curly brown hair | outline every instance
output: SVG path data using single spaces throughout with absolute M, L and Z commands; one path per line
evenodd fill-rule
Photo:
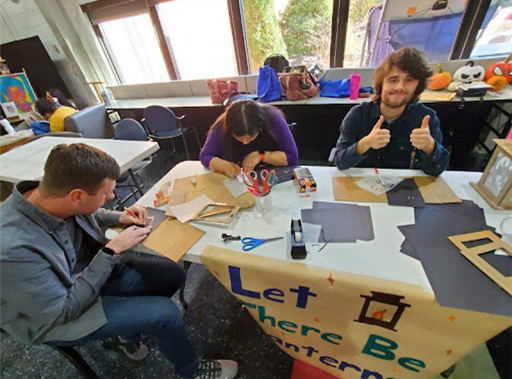
M 412 99 L 410 103 L 416 103 L 419 99 L 420 95 L 426 88 L 428 83 L 428 79 L 432 76 L 433 72 L 428 65 L 428 64 L 425 54 L 419 50 L 411 47 L 405 47 L 388 55 L 380 65 L 375 69 L 374 76 L 374 92 L 375 94 L 373 100 L 376 103 L 380 103 L 383 84 L 384 79 L 389 73 L 392 67 L 395 66 L 408 73 L 414 78 L 419 80 L 419 82 Z

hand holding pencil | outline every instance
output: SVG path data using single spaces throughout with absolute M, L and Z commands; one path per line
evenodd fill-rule
M 147 222 L 147 211 L 145 207 L 134 205 L 125 209 L 121 214 L 119 221 L 122 224 L 133 224 L 143 226 L 145 226 Z

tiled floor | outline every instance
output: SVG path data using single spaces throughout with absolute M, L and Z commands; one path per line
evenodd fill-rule
M 293 360 L 266 337 L 261 329 L 247 312 L 240 305 L 203 266 L 194 264 L 190 267 L 185 296 L 190 306 L 183 316 L 193 343 L 206 358 L 224 358 L 237 360 L 240 366 L 239 379 L 290 379 Z M 80 377 L 72 365 L 50 348 L 45 346 L 25 347 L 3 332 L 0 344 L 1 350 L 1 377 L 7 379 L 56 378 L 63 379 Z M 101 378 L 175 378 L 170 365 L 159 352 L 153 349 L 149 357 L 142 362 L 132 362 L 114 352 L 105 350 L 99 342 L 87 344 L 77 348 L 87 361 Z M 512 379 L 511 355 L 512 333 L 510 329 L 488 342 L 489 350 L 502 379 Z M 155 160 L 141 175 L 148 189 L 184 157 L 179 155 L 166 160 L 169 151 L 160 149 Z M 485 373 L 475 372 L 473 377 L 463 379 L 485 379 Z M 302 162 L 309 164 L 316 162 Z

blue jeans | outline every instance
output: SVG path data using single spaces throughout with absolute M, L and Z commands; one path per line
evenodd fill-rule
M 141 333 L 154 340 L 160 351 L 174 366 L 175 372 L 183 378 L 192 378 L 196 373 L 199 365 L 200 359 L 189 342 L 184 324 L 179 309 L 170 298 L 181 286 L 185 278 L 185 271 L 175 263 L 165 258 L 137 253 L 123 253 L 121 257 L 121 262 L 115 265 L 111 275 L 102 290 L 101 298 L 104 311 L 108 322 L 91 334 L 76 341 L 53 341 L 49 343 L 60 346 L 72 346 L 95 340 L 101 340 L 117 336 L 121 336 L 130 341 L 136 340 Z

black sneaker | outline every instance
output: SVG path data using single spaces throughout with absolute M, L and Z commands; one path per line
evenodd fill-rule
M 197 374 L 191 379 L 231 379 L 235 378 L 238 372 L 238 365 L 235 361 L 225 360 L 213 360 L 203 359 L 200 363 L 199 368 Z
M 105 339 L 103 343 L 104 348 L 111 350 L 115 350 L 121 352 L 125 355 L 131 360 L 136 361 L 140 361 L 146 358 L 149 354 L 149 348 L 144 344 L 140 341 L 131 343 L 125 340 L 122 337 L 118 336 L 117 337 Z

